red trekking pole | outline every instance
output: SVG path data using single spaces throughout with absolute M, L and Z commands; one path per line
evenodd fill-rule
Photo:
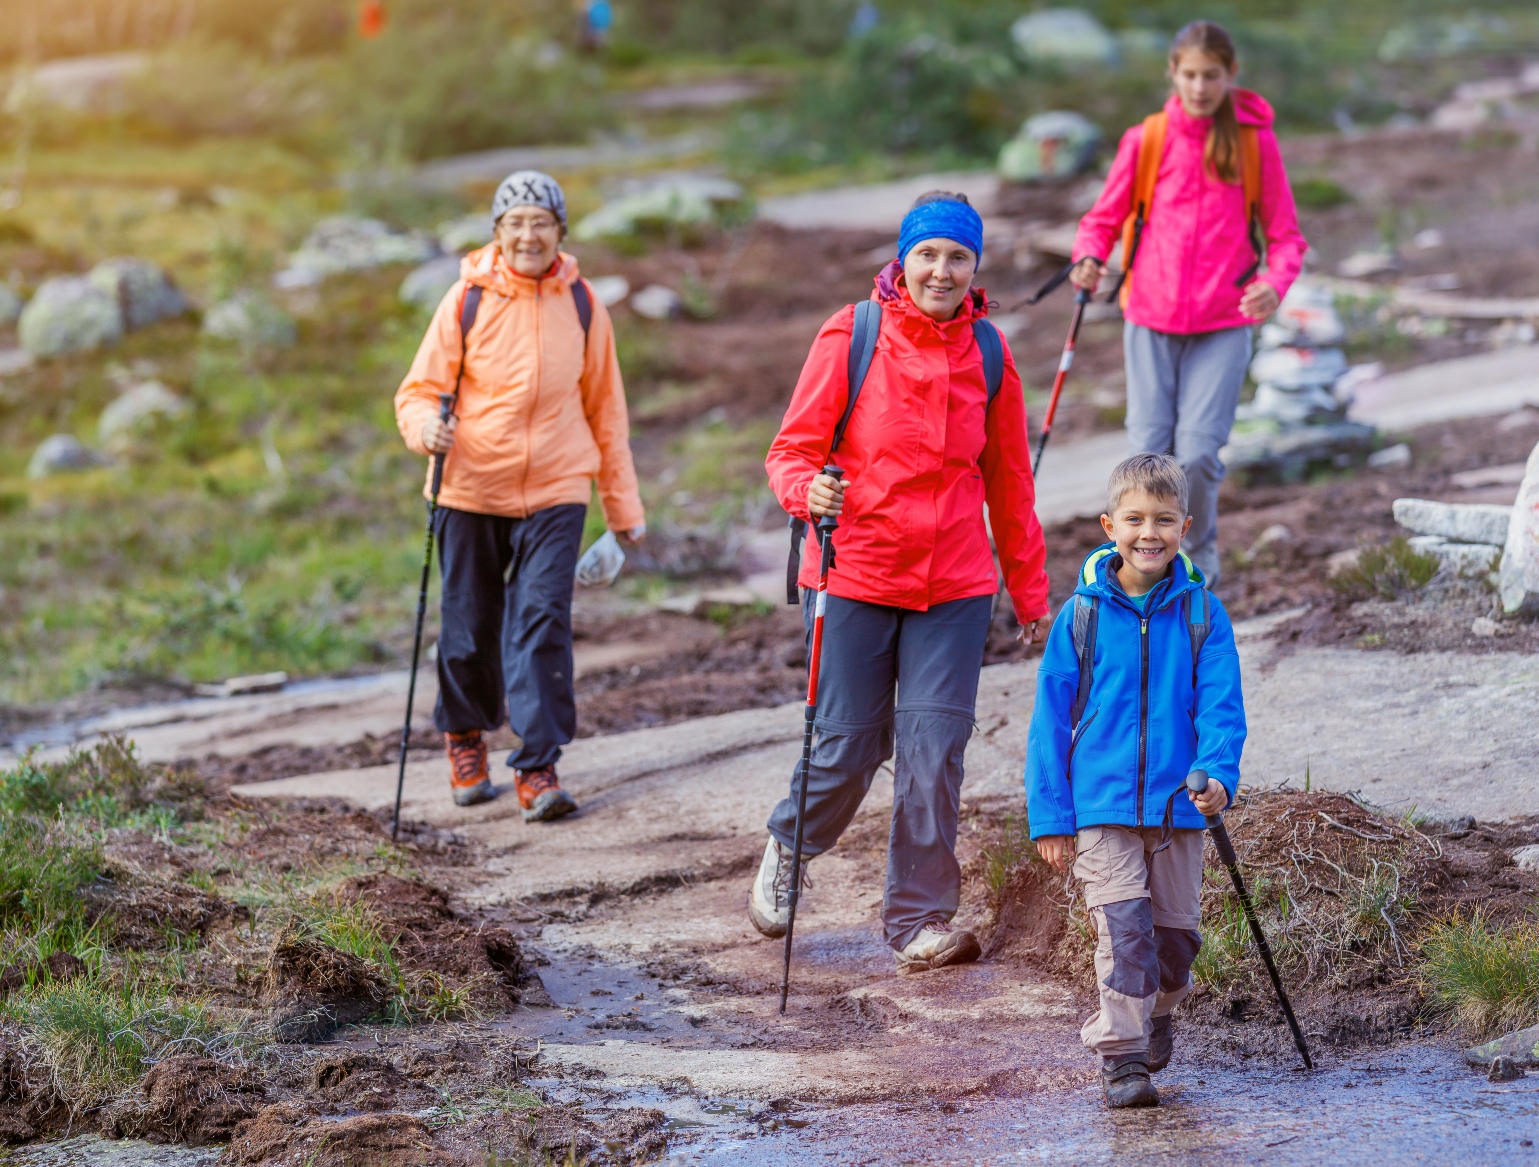
M 1072 365 L 1085 309 L 1091 298 L 1091 291 L 1080 289 L 1075 296 L 1075 308 L 1069 332 L 1052 389 L 1036 451 L 1033 468 L 1034 477 L 1039 472 L 1041 460 L 1052 429 L 1056 411 L 1067 375 Z
M 821 556 L 808 665 L 808 693 L 804 714 L 804 737 L 799 768 L 800 783 L 794 838 L 790 887 L 787 898 L 788 914 L 785 938 L 784 966 L 780 998 L 780 1012 L 783 1016 L 786 1010 L 795 919 L 800 887 L 803 835 L 810 770 L 810 762 L 818 700 L 818 689 L 829 573 L 834 563 L 832 536 L 837 526 L 835 515 L 823 515 L 817 523 L 821 544 Z M 842 481 L 843 470 L 833 465 L 825 465 L 822 473 Z

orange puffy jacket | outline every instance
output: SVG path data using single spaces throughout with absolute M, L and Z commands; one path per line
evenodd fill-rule
M 441 302 L 395 399 L 397 426 L 411 451 L 427 456 L 419 434 L 424 420 L 438 412 L 438 393 L 453 391 L 461 360 L 459 310 L 469 283 L 485 288 L 475 322 L 468 335 L 458 403 L 456 441 L 447 456 L 439 501 L 442 506 L 482 514 L 519 517 L 559 504 L 588 504 L 595 478 L 608 527 L 623 532 L 645 521 L 628 439 L 628 417 L 610 315 L 595 297 L 587 344 L 570 288 L 579 278 L 577 260 L 563 252 L 552 273 L 538 280 L 518 275 L 508 267 L 493 243 L 465 256 L 459 280 Z
M 1022 384 L 1006 344 L 1003 386 L 985 417 L 987 386 L 971 323 L 988 310 L 981 289 L 968 296 L 954 320 L 939 323 L 920 312 L 903 288 L 887 289 L 879 279 L 877 297 L 883 301 L 882 322 L 873 361 L 835 459 L 851 482 L 835 537 L 837 560 L 828 585 L 831 595 L 920 611 L 943 602 L 992 594 L 998 586 L 984 516 L 985 501 L 1007 586 L 1022 624 L 1049 614 L 1043 533 L 1037 518 Z M 848 400 L 848 357 L 855 309 L 846 306 L 827 321 L 815 339 L 766 463 L 771 488 L 789 514 L 807 520 L 807 487 L 828 459 L 832 434 Z M 799 579 L 802 587 L 816 586 L 819 557 L 815 543 L 807 539 Z

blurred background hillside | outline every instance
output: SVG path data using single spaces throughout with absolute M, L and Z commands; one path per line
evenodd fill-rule
M 1086 114 L 1110 140 L 1163 98 L 1164 47 L 1175 28 L 1196 15 L 1224 21 L 1238 36 L 1248 83 L 1275 102 L 1284 134 L 1332 143 L 1389 126 L 1424 127 L 1458 84 L 1517 71 L 1539 50 L 1539 9 L 1531 2 L 1268 0 L 1195 6 L 1185 0 L 1092 0 L 1081 5 L 1103 38 L 1078 55 L 1040 52 L 1012 32 L 1034 6 L 1005 0 L 616 0 L 606 35 L 586 38 L 570 0 L 387 0 L 380 5 L 292 0 L 0 0 L 0 704 L 12 719 L 57 698 L 108 702 L 272 668 L 303 676 L 399 665 L 420 548 L 419 462 L 400 447 L 390 403 L 443 279 L 403 296 L 406 273 L 486 238 L 480 217 L 503 164 L 543 164 L 566 181 L 576 222 L 665 172 L 693 175 L 681 198 L 702 212 L 574 240 L 586 274 L 669 288 L 678 298 L 653 315 L 637 300 L 615 312 L 655 538 L 624 586 L 639 603 L 724 568 L 747 532 L 774 526 L 760 461 L 818 319 L 864 291 L 883 239 L 868 232 L 790 235 L 753 222 L 755 202 L 814 188 L 989 166 L 1027 116 L 1060 108 Z M 1306 205 L 1346 248 L 1405 241 L 1431 221 L 1346 188 L 1327 149 L 1306 178 Z M 31 340 L 15 317 L 49 282 L 77 278 L 59 297 L 107 288 L 125 314 L 93 339 Z M 1524 139 L 1497 119 L 1461 130 L 1468 164 L 1504 168 Z M 118 256 L 145 261 L 144 295 L 169 305 L 133 319 L 139 284 L 99 265 Z M 1117 425 L 1116 396 L 1082 403 L 1087 427 Z M 1027 203 L 1060 219 L 1075 209 L 1057 187 Z M 1027 279 L 1029 264 L 989 285 Z

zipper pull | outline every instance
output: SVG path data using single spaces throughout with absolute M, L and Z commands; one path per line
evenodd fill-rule
M 1145 618 L 1141 623 L 1141 635 L 1146 635 L 1148 627 L 1148 622 Z

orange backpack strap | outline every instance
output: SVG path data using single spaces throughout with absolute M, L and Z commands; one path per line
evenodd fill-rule
M 1169 115 L 1161 111 L 1144 118 L 1133 188 L 1132 209 L 1124 222 L 1122 236 L 1123 275 L 1108 299 L 1120 298 L 1121 307 L 1126 308 L 1131 289 L 1132 267 L 1141 243 L 1142 234 L 1151 210 L 1160 166 L 1163 156 Z
M 1261 218 L 1262 172 L 1258 128 L 1253 125 L 1241 125 L 1240 129 L 1241 179 L 1248 232 L 1257 259 L 1237 281 L 1237 286 L 1243 288 L 1256 276 L 1266 258 L 1266 241 Z

